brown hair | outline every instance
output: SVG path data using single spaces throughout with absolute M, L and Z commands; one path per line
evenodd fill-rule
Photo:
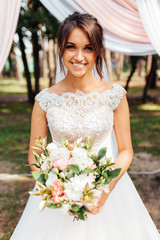
M 77 27 L 78 28 L 82 29 L 87 35 L 90 42 L 96 54 L 96 60 L 95 65 L 96 63 L 96 69 L 100 77 L 103 78 L 102 71 L 102 63 L 103 43 L 103 30 L 101 26 L 98 22 L 96 18 L 91 15 L 87 14 L 81 14 L 78 12 L 74 12 L 73 14 L 68 16 L 61 24 L 58 31 L 58 44 L 59 50 L 60 66 L 63 71 L 64 69 L 62 61 L 62 57 L 67 43 L 69 36 L 73 29 Z

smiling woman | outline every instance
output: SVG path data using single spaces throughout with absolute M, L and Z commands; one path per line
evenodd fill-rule
M 84 31 L 78 28 L 75 28 L 71 33 L 68 39 L 63 55 L 63 62 L 65 66 L 68 70 L 67 78 L 79 77 L 86 75 L 87 78 L 91 77 L 91 71 L 94 66 L 96 58 L 96 54 L 91 44 L 90 43 L 88 38 L 84 32 Z
M 103 30 L 101 26 L 98 22 L 97 19 L 92 16 L 88 14 L 83 14 L 83 18 L 79 18 L 79 13 L 73 13 L 75 14 L 69 16 L 61 25 L 58 32 L 58 37 L 59 53 L 61 69 L 63 69 L 63 66 L 62 59 L 64 56 L 65 49 L 69 47 L 69 49 L 75 50 L 80 47 L 83 51 L 81 54 L 87 53 L 94 52 L 96 68 L 101 79 L 102 77 L 102 62 L 103 42 Z M 77 42 L 71 42 L 72 39 Z M 77 46 L 75 45 L 78 44 Z
M 96 204 L 91 206 L 87 222 L 73 222 L 70 215 L 61 216 L 57 210 L 47 209 L 40 213 L 38 207 L 41 198 L 33 196 L 30 197 L 21 219 L 11 239 L 12 240 L 26 240 L 30 239 L 41 240 L 97 240 L 98 237 L 101 240 L 160 240 L 159 235 L 152 221 L 136 191 L 132 182 L 126 172 L 133 158 L 133 154 L 130 131 L 130 125 L 129 110 L 127 101 L 125 91 L 119 84 L 113 84 L 102 81 L 102 65 L 103 33 L 102 28 L 94 17 L 88 14 L 74 13 L 65 20 L 61 25 L 59 30 L 58 39 L 61 67 L 64 65 L 67 69 L 67 73 L 64 79 L 55 85 L 48 89 L 44 89 L 37 95 L 32 114 L 31 128 L 30 147 L 28 160 L 31 165 L 32 170 L 40 170 L 33 166 L 36 162 L 33 153 L 33 146 L 35 146 L 35 139 L 46 136 L 49 127 L 54 144 L 58 145 L 62 137 L 68 140 L 72 147 L 70 153 L 74 161 L 75 157 L 73 153 L 75 146 L 74 141 L 81 138 L 85 139 L 90 136 L 94 137 L 93 149 L 95 153 L 95 160 L 100 148 L 107 148 L 107 155 L 114 163 L 115 168 L 121 168 L 120 174 L 109 183 L 109 192 L 101 191 L 101 195 L 97 199 Z M 48 170 L 54 176 L 55 167 L 60 173 L 67 174 L 61 167 L 56 166 L 56 162 L 51 155 L 45 160 L 53 162 L 53 169 Z M 53 180 L 48 191 L 51 192 L 57 191 L 55 185 L 61 182 L 66 187 L 65 180 L 62 180 L 59 174 L 58 180 Z M 82 204 L 87 190 L 84 188 L 78 196 L 77 204 Z M 60 208 L 70 202 L 69 196 L 65 195 L 65 200 L 59 198 L 60 204 Z M 95 64 L 100 78 L 93 76 L 91 70 Z M 113 134 L 114 130 L 117 143 L 113 141 Z M 65 162 L 65 158 L 59 157 L 62 162 Z M 73 181 L 69 177 L 67 183 Z M 79 173 L 75 173 L 75 176 L 79 177 Z M 118 144 L 118 153 L 116 152 Z M 89 176 L 93 177 L 91 172 Z M 51 198 L 52 204 L 54 199 Z

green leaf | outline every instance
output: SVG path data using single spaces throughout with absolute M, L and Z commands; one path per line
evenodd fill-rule
M 34 179 L 37 180 L 43 173 L 39 171 L 33 171 L 31 172 Z
M 44 173 L 43 173 L 39 171 L 33 171 L 31 172 L 34 179 L 42 183 L 45 183 L 46 182 L 44 177 Z
M 118 168 L 112 171 L 107 170 L 107 174 L 108 176 L 111 180 L 117 177 L 119 174 L 121 170 L 121 168 Z
M 92 212 L 85 206 L 82 207 L 84 208 L 86 212 Z
M 48 177 L 48 172 L 45 172 L 44 177 L 45 181 L 47 181 Z
M 87 212 L 91 212 L 90 211 L 86 206 L 82 206 L 80 210 L 83 214 Z
M 42 144 L 42 148 L 45 149 L 46 149 L 47 145 L 47 136 L 43 139 Z
M 37 166 L 35 167 L 40 168 L 40 166 L 36 164 L 22 164 L 25 166 Z
M 78 166 L 77 165 L 73 165 L 71 164 L 67 166 L 72 170 L 73 173 L 78 174 L 80 173 L 80 170 Z
M 43 152 L 43 149 L 42 149 L 35 147 L 31 147 L 35 150 L 41 152 Z
M 86 220 L 85 219 L 84 213 L 80 212 L 78 216 L 78 219 L 82 220 Z
M 40 156 L 35 152 L 33 152 L 33 154 L 37 162 L 39 162 L 40 158 Z
M 92 147 L 94 142 L 94 136 L 92 135 L 88 137 L 86 141 L 86 148 L 88 152 Z
M 71 205 L 71 208 L 72 212 L 77 213 L 79 210 L 79 206 L 75 204 Z
M 105 156 L 107 149 L 105 146 L 104 148 L 100 149 L 100 151 L 98 153 L 97 159 L 99 160 L 103 158 Z
M 62 206 L 61 202 L 60 204 L 56 204 L 50 203 L 46 205 L 48 206 L 46 207 L 54 209 L 56 208 L 60 208 Z
M 94 170 L 87 168 L 86 168 L 80 172 L 82 173 L 80 174 L 86 174 L 96 172 Z

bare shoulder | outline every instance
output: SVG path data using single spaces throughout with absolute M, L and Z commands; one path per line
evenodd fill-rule
M 111 90 L 113 88 L 112 83 L 103 81 L 104 80 L 99 80 L 98 84 L 97 88 L 98 86 L 97 90 L 99 87 L 99 92 L 103 92 L 107 90 Z
M 50 93 L 54 93 L 60 95 L 64 93 L 65 91 L 66 93 L 65 83 L 64 85 L 64 80 L 63 80 L 58 83 L 54 85 L 49 88 L 48 89 L 49 94 Z
M 103 81 L 103 84 L 104 90 L 111 90 L 113 88 L 112 84 L 113 85 L 111 82 L 107 82 Z

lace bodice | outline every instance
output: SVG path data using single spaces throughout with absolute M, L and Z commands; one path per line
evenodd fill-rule
M 60 96 L 54 93 L 49 93 L 47 88 L 43 89 L 38 95 L 37 93 L 36 99 L 39 103 L 40 107 L 46 112 L 46 116 L 53 141 L 59 142 L 62 137 L 66 138 L 71 142 L 80 137 L 86 138 L 90 135 L 94 135 L 94 139 L 95 145 L 100 143 L 107 139 L 108 145 L 112 131 L 113 127 L 113 123 L 114 111 L 119 104 L 125 90 L 119 84 L 113 83 L 111 90 L 107 90 L 102 93 L 95 92 L 85 93 L 78 91 L 75 93 L 64 93 Z

